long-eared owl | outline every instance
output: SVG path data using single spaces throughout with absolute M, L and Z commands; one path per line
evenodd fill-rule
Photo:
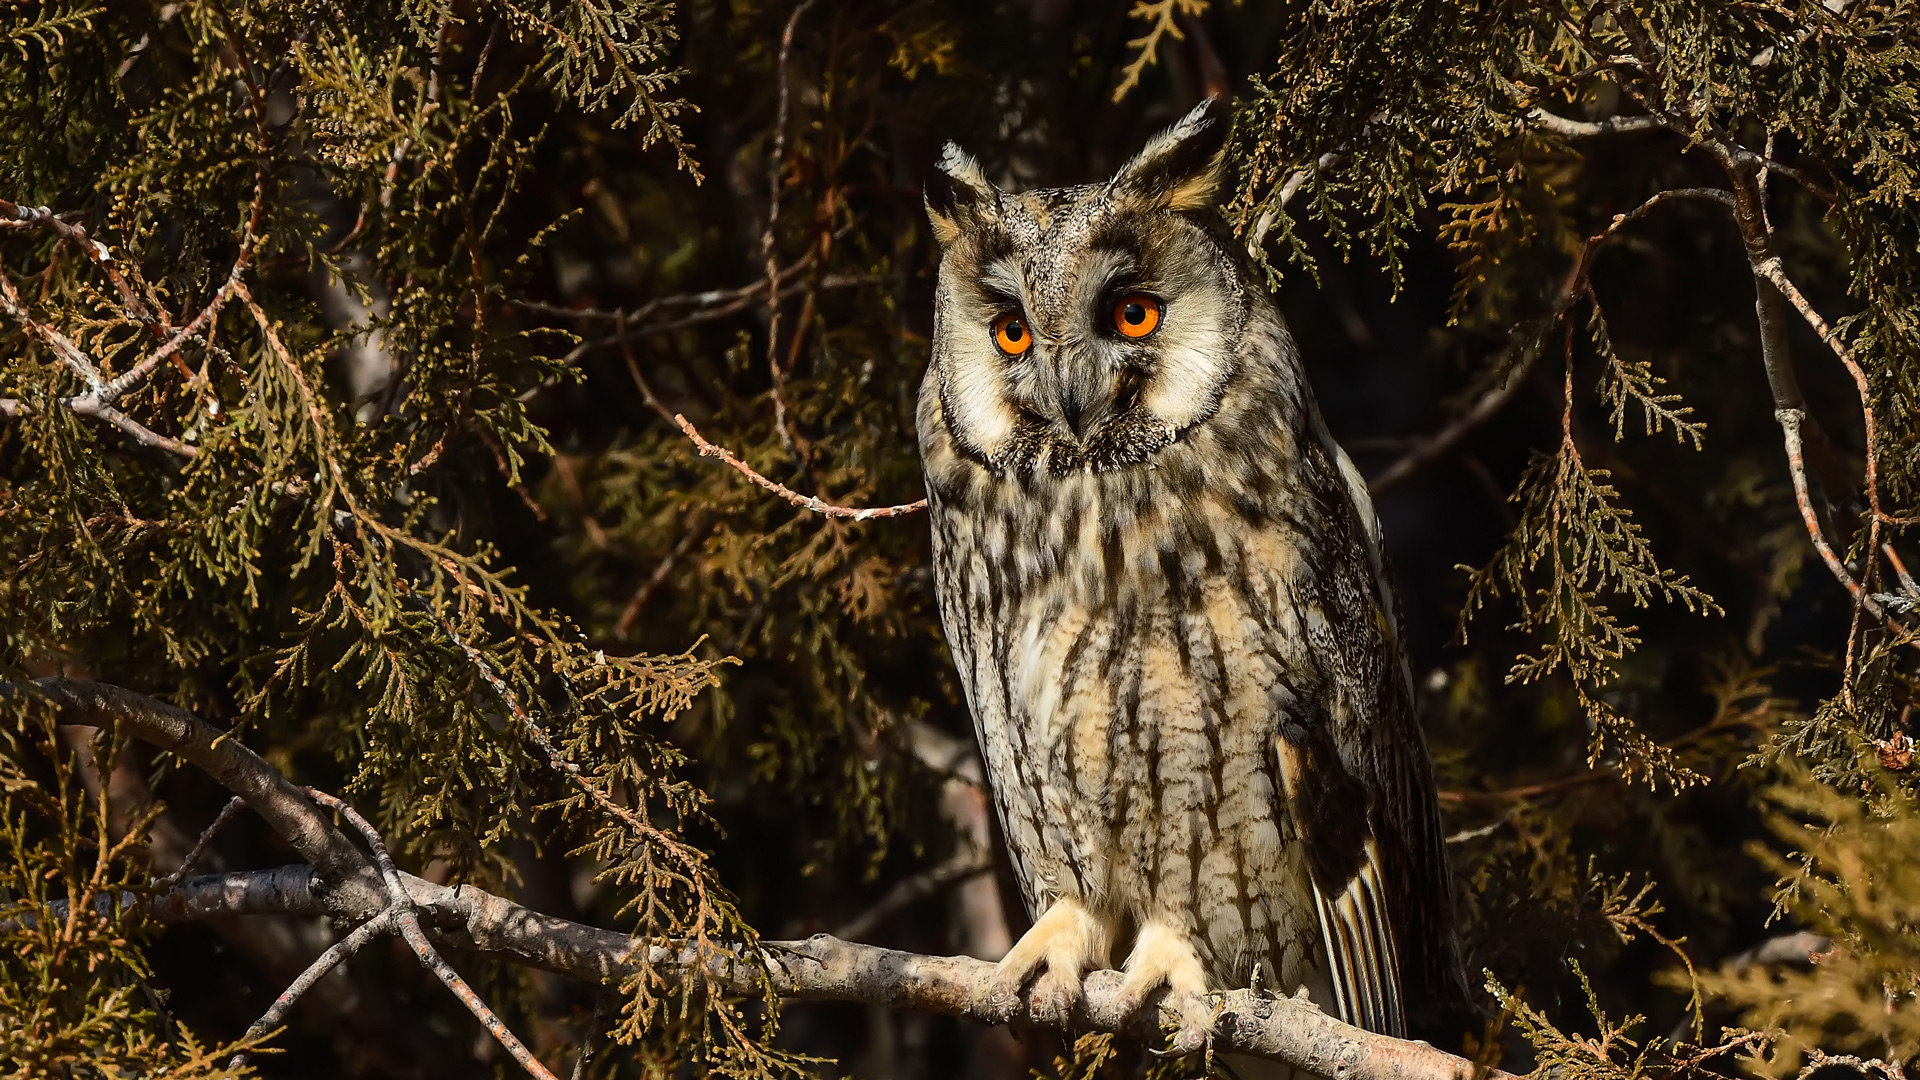
M 1375 1031 L 1399 1036 L 1464 1001 L 1444 842 L 1377 518 L 1363 481 L 1324 425 L 1287 328 L 1216 211 L 1229 127 L 1224 101 L 1199 105 L 1102 184 L 1014 193 L 996 189 L 976 162 L 950 143 L 927 185 L 927 209 L 941 250 L 931 359 L 916 417 L 929 492 L 940 612 L 976 727 L 1014 870 L 1035 923 L 998 966 L 995 994 L 1030 993 L 1042 1012 L 1071 1009 L 1085 972 L 1124 956 L 1124 992 L 1136 1003 L 1165 984 L 1183 1020 L 1173 1048 L 1195 1050 L 1212 1028 L 1204 993 L 1248 985 L 1258 967 L 1273 990 L 1302 989 L 1327 1012 Z

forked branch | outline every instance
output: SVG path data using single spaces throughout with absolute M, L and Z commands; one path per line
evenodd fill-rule
M 1158 1038 L 1155 1019 L 1176 1020 L 1158 996 L 1139 1014 L 1128 1009 L 1119 972 L 1097 971 L 1086 977 L 1084 998 L 1066 1020 L 1037 1016 L 1032 1000 L 995 998 L 989 991 L 994 964 L 973 958 L 927 956 L 857 944 L 820 934 L 804 941 L 768 943 L 743 961 L 540 914 L 472 886 L 449 888 L 397 871 L 384 859 L 377 873 L 312 800 L 334 801 L 296 787 L 238 741 L 173 706 L 118 687 L 61 679 L 44 679 L 36 690 L 61 711 L 61 722 L 97 726 L 117 722 L 120 732 L 169 750 L 215 777 L 271 823 L 312 865 L 190 878 L 146 901 L 149 914 L 163 924 L 251 914 L 314 914 L 359 921 L 414 918 L 427 940 L 612 987 L 640 968 L 640 948 L 654 971 L 702 966 L 709 985 L 746 995 L 768 986 L 785 999 L 860 1002 L 966 1018 L 982 1023 L 1056 1027 Z M 1347 1080 L 1517 1080 L 1421 1042 L 1396 1039 L 1344 1024 L 1307 1001 L 1241 988 L 1218 996 L 1213 1052 L 1254 1055 Z M 21 695 L 34 691 L 17 684 L 0 686 L 0 694 Z M 336 961 L 359 942 L 350 937 L 332 958 Z

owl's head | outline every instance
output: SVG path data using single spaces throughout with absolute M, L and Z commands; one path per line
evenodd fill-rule
M 993 471 L 1062 476 L 1083 471 L 1104 472 L 1140 466 L 1215 412 L 1235 367 L 1234 350 L 1248 307 L 1237 255 L 1218 227 L 1214 200 L 1222 182 L 1229 110 L 1223 99 L 1210 99 L 1153 139 L 1106 183 L 1013 194 L 996 189 L 973 159 L 950 143 L 927 184 L 926 205 L 942 254 L 936 297 L 936 321 L 929 384 L 958 453 Z

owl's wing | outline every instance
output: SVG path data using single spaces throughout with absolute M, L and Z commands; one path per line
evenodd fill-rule
M 1335 996 L 1334 1009 L 1343 1020 L 1372 1031 L 1399 1037 L 1406 1033 L 1405 1012 L 1393 911 L 1379 843 L 1369 826 L 1366 791 L 1341 763 L 1324 724 L 1287 725 L 1275 742 L 1283 797 L 1287 799 L 1305 845 L 1315 905 L 1329 967 L 1327 974 Z
M 1378 521 L 1363 480 L 1314 414 L 1315 440 L 1306 449 L 1310 467 L 1320 472 L 1314 514 L 1322 528 L 1308 574 L 1292 583 L 1295 616 L 1308 642 L 1312 671 L 1294 672 L 1297 715 L 1281 718 L 1276 740 L 1281 785 L 1305 847 L 1336 1006 L 1348 1021 L 1379 1033 L 1405 1035 L 1412 1002 L 1423 1020 L 1465 998 L 1452 926 L 1450 877 L 1426 745 L 1414 711 L 1410 673 L 1401 642 L 1398 602 L 1390 582 Z

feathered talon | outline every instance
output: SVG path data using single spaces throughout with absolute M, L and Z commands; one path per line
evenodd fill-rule
M 1107 944 L 1105 929 L 1082 904 L 1068 897 L 1055 902 L 1000 961 L 988 989 L 989 1000 L 1003 1019 L 1012 1016 L 1023 997 L 1023 989 L 1032 984 L 1025 996 L 1034 1020 L 1051 1025 L 1063 1025 L 1070 1017 L 1082 994 L 1081 975 L 1088 967 L 1106 962 Z

